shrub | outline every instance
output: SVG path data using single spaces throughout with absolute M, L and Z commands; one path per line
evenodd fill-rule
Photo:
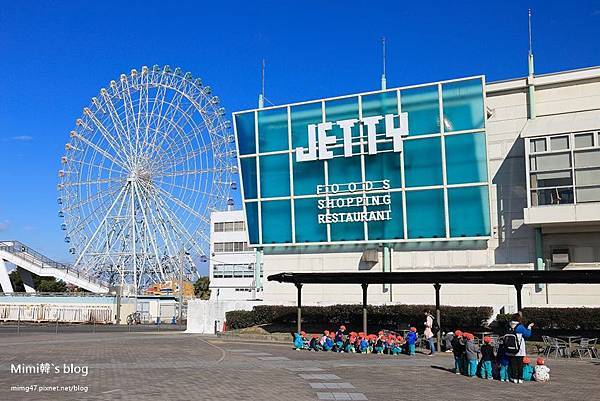
M 536 329 L 545 330 L 600 330 L 600 308 L 585 308 L 523 308 L 523 319 L 525 323 L 534 322 Z M 506 315 L 497 315 L 496 320 L 499 325 L 508 323 L 512 314 Z
M 387 329 L 394 330 L 406 328 L 410 325 L 415 325 L 422 330 L 424 317 L 424 310 L 428 309 L 433 312 L 436 307 L 429 305 L 386 305 L 382 306 L 367 306 L 369 327 L 376 329 Z M 262 305 L 254 307 L 253 311 L 234 311 L 226 313 L 226 320 L 229 328 L 236 329 L 257 325 L 276 324 L 291 325 L 297 322 L 297 308 L 292 306 Z M 302 321 L 306 324 L 335 326 L 343 324 L 356 328 L 362 327 L 362 305 L 345 305 L 341 304 L 329 306 L 308 306 L 302 308 Z M 493 311 L 491 307 L 463 307 L 441 306 L 441 325 L 443 330 L 453 330 L 457 328 L 467 328 L 471 329 L 480 328 L 491 316 Z
M 227 325 L 229 329 L 240 329 L 253 326 L 255 325 L 254 315 L 254 311 L 249 311 L 238 310 L 234 311 L 226 312 L 226 319 Z

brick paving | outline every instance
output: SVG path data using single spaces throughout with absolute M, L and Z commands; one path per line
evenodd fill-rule
M 600 361 L 548 360 L 552 379 L 549 383 L 527 383 L 519 385 L 459 376 L 448 371 L 454 362 L 448 353 L 430 357 L 421 354 L 415 357 L 399 356 L 320 353 L 292 350 L 290 345 L 243 342 L 177 333 L 69 333 L 58 335 L 44 334 L 20 336 L 14 335 L 0 335 L 0 400 L 220 400 L 287 400 L 362 400 L 429 399 L 462 400 L 468 399 L 571 400 L 600 399 Z M 11 364 L 35 364 L 49 362 L 60 368 L 71 364 L 89 367 L 88 375 L 57 373 L 21 374 L 11 373 Z M 22 392 L 29 385 L 48 386 L 88 386 L 88 392 Z

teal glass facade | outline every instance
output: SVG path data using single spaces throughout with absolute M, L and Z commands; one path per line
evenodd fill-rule
M 378 244 L 407 241 L 440 241 L 469 238 L 485 238 L 490 236 L 489 184 L 485 126 L 484 85 L 483 76 L 336 98 L 235 113 L 234 118 L 244 202 L 251 244 L 262 246 L 374 242 Z M 317 124 L 332 123 L 325 133 L 329 142 L 324 149 L 331 152 L 331 158 L 318 159 L 321 153 Z M 407 121 L 408 131 L 402 134 L 401 147 L 395 149 L 389 128 L 397 128 Z M 368 137 L 366 119 L 373 122 L 375 141 Z M 350 120 L 351 125 L 345 139 L 343 128 L 336 123 Z M 310 139 L 310 128 L 315 138 Z M 310 160 L 297 160 L 301 156 Z

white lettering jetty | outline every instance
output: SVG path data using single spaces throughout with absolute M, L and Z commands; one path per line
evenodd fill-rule
M 333 151 L 328 148 L 335 145 L 337 140 L 336 136 L 328 135 L 328 132 L 336 125 L 342 129 L 343 137 L 343 141 L 344 157 L 353 157 L 352 144 L 352 128 L 357 124 L 362 124 L 366 130 L 367 136 L 368 154 L 372 155 L 377 154 L 377 136 L 376 127 L 383 119 L 385 122 L 385 137 L 393 139 L 393 152 L 401 152 L 403 149 L 403 144 L 402 137 L 408 135 L 408 113 L 401 113 L 397 116 L 390 114 L 383 116 L 376 116 L 364 117 L 361 119 L 353 119 L 341 120 L 334 123 L 328 122 L 308 125 L 308 150 L 302 147 L 296 148 L 296 159 L 298 162 L 333 159 Z M 394 127 L 394 118 L 399 116 L 399 127 Z

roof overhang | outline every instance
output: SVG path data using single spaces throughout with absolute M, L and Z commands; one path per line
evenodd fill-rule
M 574 284 L 600 284 L 600 270 L 587 270 L 572 269 L 568 270 L 497 270 L 475 271 L 441 271 L 419 272 L 347 272 L 325 273 L 290 273 L 286 272 L 268 276 L 268 280 L 296 284 L 445 284 L 499 284 L 508 285 L 542 283 L 547 284 L 551 283 Z
M 533 119 L 529 119 L 526 124 L 521 133 L 521 137 L 526 138 L 541 136 L 547 136 L 575 132 L 591 131 L 600 129 L 600 110 L 585 111 L 561 114 L 537 117 Z

